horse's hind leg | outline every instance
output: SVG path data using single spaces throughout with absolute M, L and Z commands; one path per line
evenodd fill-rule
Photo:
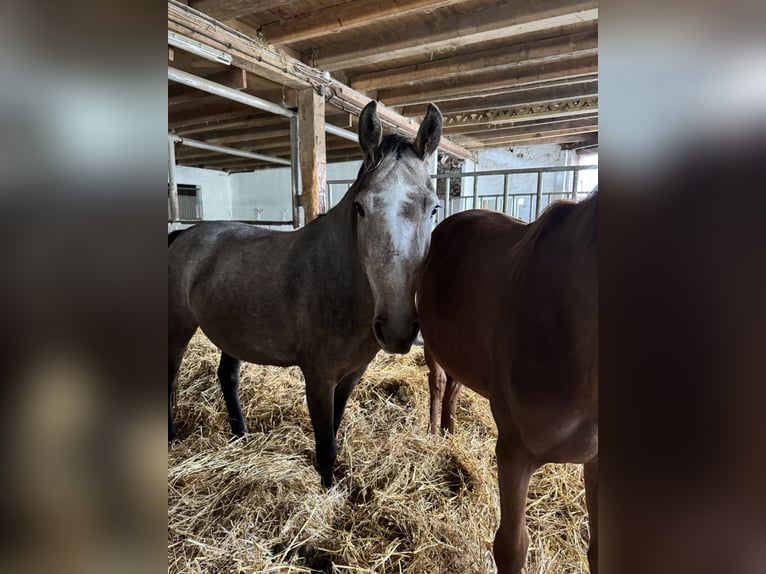
M 590 542 L 588 550 L 588 559 L 590 567 L 590 574 L 598 574 L 598 461 L 584 464 L 584 472 L 586 495 L 586 502 L 588 510 L 590 537 Z
M 240 369 L 241 361 L 223 352 L 222 353 L 217 373 L 219 378 L 227 410 L 229 423 L 233 434 L 238 437 L 242 437 L 247 431 L 245 423 L 242 414 L 238 396 L 238 389 L 240 377 Z
M 439 410 L 442 405 L 447 381 L 447 376 L 444 370 L 436 362 L 433 358 L 428 347 L 424 345 L 424 355 L 429 371 L 428 377 L 430 402 L 430 414 L 428 432 L 431 434 L 437 434 L 437 421 L 439 418 Z
M 447 374 L 444 397 L 442 401 L 441 424 L 442 432 L 447 432 L 453 434 L 455 429 L 455 425 L 457 401 L 463 385 Z
M 169 387 L 168 410 L 168 436 L 170 441 L 177 437 L 172 420 L 172 405 L 177 376 L 183 356 L 190 340 L 196 329 L 196 325 L 192 324 L 181 327 L 171 321 L 169 326 L 168 339 L 168 379 Z

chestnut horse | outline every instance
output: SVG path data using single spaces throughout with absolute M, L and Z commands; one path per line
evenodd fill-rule
M 497 454 L 501 510 L 501 519 L 493 547 L 498 574 L 517 574 L 524 565 L 528 542 L 524 516 L 526 494 L 532 472 L 548 462 L 569 462 L 585 464 L 586 497 L 590 521 L 591 540 L 588 555 L 592 574 L 597 573 L 598 344 L 597 241 L 597 192 L 580 203 L 556 202 L 536 221 L 524 227 L 509 218 L 479 210 L 463 212 L 445 220 L 435 229 L 418 291 L 418 313 L 424 342 L 433 360 L 463 384 L 487 397 L 498 429 Z
M 414 297 L 415 287 L 428 249 L 437 199 L 429 176 L 428 161 L 439 145 L 443 119 L 437 107 L 431 104 L 413 142 L 393 133 L 383 138 L 374 100 L 362 110 L 359 122 L 359 142 L 365 157 L 357 178 L 338 205 L 300 229 L 289 232 L 272 231 L 237 222 L 206 222 L 169 237 L 168 307 L 169 399 L 173 396 L 176 376 L 188 343 L 198 327 L 222 351 L 218 374 L 233 435 L 241 436 L 247 433 L 237 394 L 241 361 L 281 366 L 298 365 L 305 376 L 308 408 L 315 436 L 317 464 L 323 486 L 331 487 L 336 456 L 336 436 L 349 396 L 368 365 L 381 348 L 390 353 L 407 353 L 418 331 Z M 176 437 L 169 400 L 169 440 Z
M 455 215 L 446 219 L 439 227 L 442 236 L 448 233 L 460 236 L 454 239 L 460 243 L 457 253 L 477 251 L 482 251 L 482 258 L 460 260 L 460 273 L 467 278 L 473 274 L 472 265 L 482 266 L 484 257 L 493 258 L 500 257 L 515 245 L 522 236 L 527 225 L 522 221 L 493 211 L 483 210 L 470 210 Z M 424 357 L 429 370 L 430 413 L 429 433 L 436 434 L 439 418 L 442 432 L 454 433 L 456 404 L 463 385 L 449 374 L 435 359 L 427 341 L 424 340 Z M 460 312 L 471 313 L 473 309 L 465 307 L 451 307 L 449 311 L 452 315 L 449 321 L 462 323 L 463 319 L 457 316 Z M 468 282 L 450 282 L 450 290 L 473 287 Z M 471 294 L 442 293 L 441 297 L 455 297 L 461 300 Z M 459 227 L 459 231 L 451 232 L 446 228 Z

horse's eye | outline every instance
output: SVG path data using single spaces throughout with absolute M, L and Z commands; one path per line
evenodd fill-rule
M 437 205 L 438 206 L 435 206 L 431 214 L 431 216 L 435 216 L 436 215 L 438 210 L 441 206 Z
M 354 208 L 356 212 L 360 217 L 364 217 L 365 215 L 364 209 L 362 207 L 359 202 L 354 202 Z

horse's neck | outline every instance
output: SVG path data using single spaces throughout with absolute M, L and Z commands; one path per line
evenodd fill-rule
M 318 254 L 324 258 L 335 277 L 344 281 L 343 287 L 362 297 L 362 302 L 357 299 L 356 303 L 365 302 L 373 303 L 368 281 L 357 252 L 356 235 L 354 227 L 353 206 L 353 197 L 347 194 L 339 203 L 326 214 L 311 224 L 316 227 L 315 231 L 319 250 Z

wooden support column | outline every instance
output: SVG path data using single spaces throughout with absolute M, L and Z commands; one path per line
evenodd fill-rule
M 309 222 L 326 211 L 326 204 L 324 200 L 326 193 L 326 157 L 325 134 L 325 99 L 312 89 L 298 90 L 298 139 L 302 188 L 301 202 L 305 216 L 305 223 Z

